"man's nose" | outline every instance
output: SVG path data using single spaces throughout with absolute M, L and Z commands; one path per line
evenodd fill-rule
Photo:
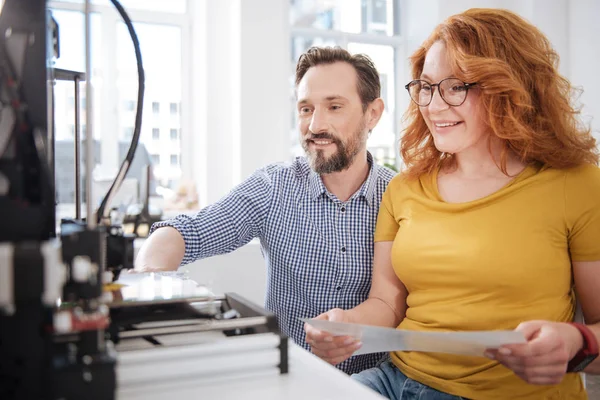
M 317 110 L 316 109 L 313 113 L 309 127 L 310 132 L 315 133 L 313 134 L 321 133 L 327 131 L 327 123 L 325 115 L 321 112 Z

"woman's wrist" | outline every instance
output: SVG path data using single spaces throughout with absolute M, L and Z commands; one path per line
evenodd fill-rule
M 584 347 L 585 343 L 584 338 L 580 330 L 573 325 L 569 323 L 564 323 L 565 327 L 569 333 L 569 338 L 568 342 L 569 350 L 569 360 L 572 360 Z

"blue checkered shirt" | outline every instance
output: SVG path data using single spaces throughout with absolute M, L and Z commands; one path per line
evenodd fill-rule
M 281 331 L 307 350 L 303 325 L 299 318 L 314 317 L 333 308 L 350 309 L 367 299 L 372 279 L 373 238 L 381 198 L 394 173 L 390 170 L 373 163 L 372 156 L 367 154 L 371 167 L 368 177 L 359 190 L 347 202 L 342 202 L 327 190 L 318 174 L 311 170 L 305 158 L 299 157 L 290 164 L 274 164 L 258 170 L 219 201 L 203 209 L 193 216 L 180 215 L 173 219 L 155 224 L 152 229 L 164 226 L 172 226 L 182 234 L 185 242 L 184 264 L 200 259 L 230 252 L 246 244 L 254 238 L 259 238 L 263 255 L 267 265 L 267 280 L 265 308 L 277 316 Z M 356 373 L 374 366 L 384 355 L 380 353 L 353 357 L 337 366 L 347 373 Z

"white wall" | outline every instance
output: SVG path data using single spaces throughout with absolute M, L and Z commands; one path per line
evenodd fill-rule
M 192 178 L 196 182 L 203 204 L 210 204 L 226 194 L 230 189 L 257 169 L 269 163 L 288 160 L 290 152 L 289 144 L 290 120 L 288 79 L 290 51 L 288 1 L 280 0 L 190 0 L 189 4 L 192 21 L 192 52 L 189 56 L 193 72 L 191 107 L 192 125 L 196 130 L 191 138 L 183 144 L 182 161 L 191 163 Z M 217 293 L 236 292 L 259 304 L 264 304 L 265 267 L 258 243 L 253 242 L 231 254 L 203 260 L 185 267 L 193 279 L 207 284 Z
M 253 169 L 272 161 L 286 159 L 289 151 L 287 138 L 289 113 L 287 95 L 289 48 L 288 8 L 286 0 L 254 0 L 242 3 L 238 0 L 207 0 L 207 31 L 195 34 L 205 41 L 197 47 L 207 46 L 208 97 L 201 83 L 196 83 L 200 97 L 193 100 L 201 106 L 194 118 L 208 117 L 207 130 L 202 137 L 200 132 L 195 146 L 214 149 L 207 160 L 197 160 L 198 176 L 208 179 L 203 184 L 211 187 L 209 199 L 213 201 L 232 186 L 235 181 L 248 175 Z M 496 7 L 509 9 L 518 13 L 535 24 L 548 35 L 561 57 L 561 72 L 576 85 L 585 87 L 580 101 L 585 104 L 584 113 L 589 121 L 594 114 L 593 128 L 600 139 L 600 54 L 600 24 L 597 20 L 600 15 L 600 0 L 405 0 L 402 33 L 406 36 L 407 56 L 425 39 L 434 27 L 446 17 L 473 7 Z M 265 267 L 258 244 L 254 242 L 231 254 L 200 261 L 186 267 L 194 279 L 208 283 L 216 293 L 237 292 L 260 304 L 264 301 Z M 236 137 L 242 138 L 240 148 L 231 153 L 227 151 Z M 408 68 L 401 82 L 409 81 Z M 233 70 L 236 81 L 228 81 Z M 215 41 L 216 35 L 222 35 L 218 45 Z M 235 15 L 231 20 L 228 16 L 230 11 Z M 203 60 L 196 56 L 197 63 Z
M 584 107 L 582 112 L 587 121 L 593 117 L 592 128 L 597 139 L 600 139 L 600 20 L 600 0 L 574 0 L 569 3 L 568 23 L 569 27 L 568 45 L 569 51 L 566 61 L 569 66 L 569 77 L 573 83 L 584 88 L 584 92 L 580 100 Z
M 263 305 L 266 282 L 266 266 L 261 254 L 258 242 L 254 241 L 230 254 L 213 257 L 195 262 L 184 267 L 189 273 L 190 278 L 197 282 L 205 285 L 216 294 L 223 294 L 227 292 L 233 292 L 243 296 L 259 305 Z
M 198 1 L 189 1 L 192 18 L 192 69 L 197 70 L 192 79 L 193 94 L 191 101 L 192 125 L 196 131 L 184 150 L 187 161 L 192 164 L 192 177 L 198 186 L 202 204 L 212 203 L 224 195 L 236 184 L 248 176 L 256 169 L 269 163 L 287 160 L 290 152 L 288 140 L 290 130 L 288 97 L 289 53 L 288 2 L 279 0 L 212 0 Z

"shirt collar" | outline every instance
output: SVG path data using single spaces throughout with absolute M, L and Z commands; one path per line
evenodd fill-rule
M 365 198 L 369 206 L 375 201 L 375 192 L 379 167 L 373 160 L 371 153 L 367 151 L 367 160 L 370 167 L 367 178 L 355 195 L 351 197 L 361 197 Z M 316 201 L 321 196 L 328 193 L 327 189 L 322 181 L 321 176 L 311 169 L 309 175 L 309 189 L 311 196 L 311 200 Z

